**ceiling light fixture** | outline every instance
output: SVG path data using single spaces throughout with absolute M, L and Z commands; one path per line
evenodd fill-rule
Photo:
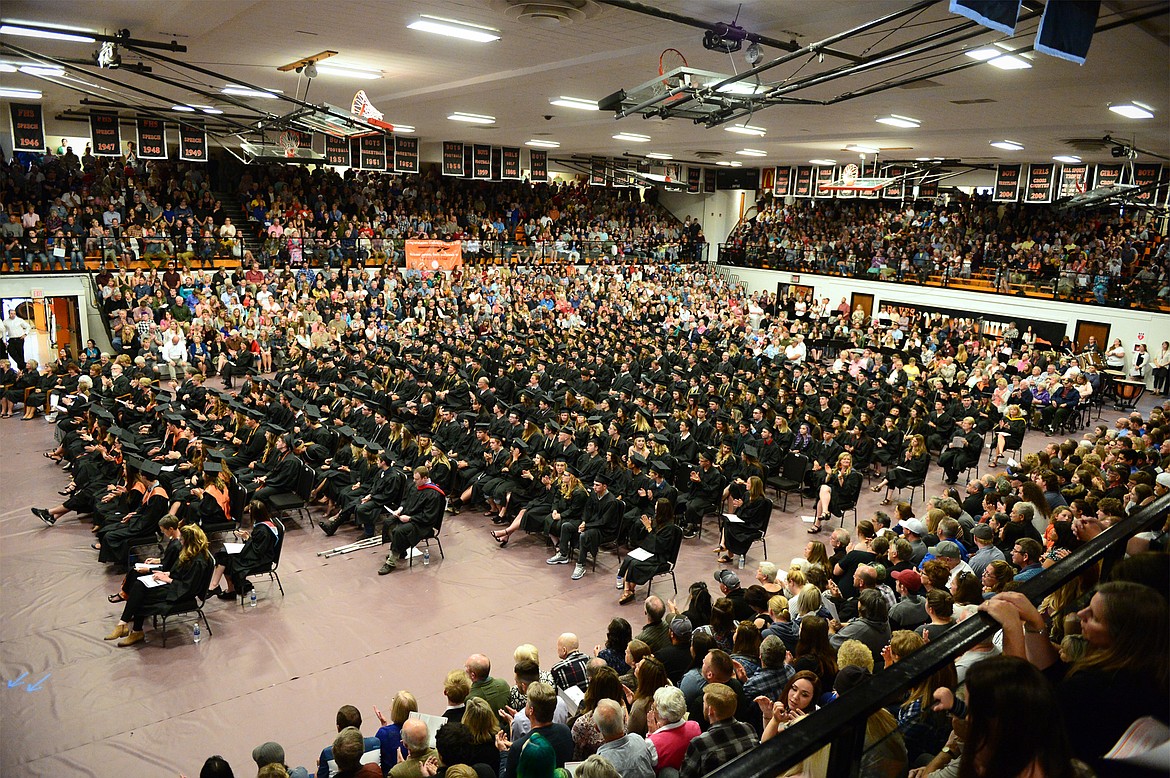
M 1002 70 L 1018 70 L 1031 68 L 1032 64 L 1026 58 L 1012 54 L 1007 54 L 988 60 L 988 64 Z
M 612 138 L 616 140 L 641 143 L 645 142 L 649 142 L 652 140 L 650 136 L 639 134 L 622 132 L 612 136 Z
M 224 113 L 223 110 L 213 106 L 200 105 L 192 107 L 198 108 L 202 113 L 210 115 L 220 115 Z
M 993 59 L 1002 55 L 1002 51 L 994 47 L 983 47 L 981 48 L 969 50 L 963 53 L 968 57 L 983 62 Z
M 398 134 L 413 134 L 416 130 L 415 126 L 407 125 L 393 124 L 393 133 Z
M 496 122 L 496 118 L 492 116 L 475 114 L 462 112 L 454 112 L 447 117 L 449 120 L 477 124 L 492 124 Z
M 0 34 L 7 34 L 28 37 L 88 43 L 94 43 L 95 39 L 78 31 L 69 31 L 65 30 L 59 31 L 40 29 L 35 29 L 18 25 L 6 24 L 0 26 Z
M 915 129 L 921 126 L 920 120 L 910 117 L 895 114 L 891 114 L 887 116 L 877 118 L 876 121 L 886 125 L 906 129 Z
M 717 92 L 725 94 L 752 96 L 764 94 L 772 88 L 768 85 L 739 81 L 726 84 L 717 88 Z
M 744 156 L 759 157 L 767 157 L 767 151 L 755 149 L 746 148 L 736 151 L 736 154 Z
M 666 153 L 652 152 L 645 155 L 648 159 L 664 160 L 668 160 L 673 159 L 673 155 Z
M 1082 159 L 1078 156 L 1070 155 L 1057 155 L 1052 157 L 1054 161 L 1070 164 L 1082 163 Z
M 265 90 L 253 89 L 236 85 L 230 85 L 220 90 L 221 93 L 240 97 L 250 97 L 266 99 L 279 99 L 283 91 L 277 89 Z
M 880 148 L 858 144 L 849 144 L 844 148 L 848 151 L 863 154 L 876 154 L 880 152 Z
M 10 63 L 4 62 L 0 62 L 0 72 L 4 72 L 11 73 L 17 72 L 18 68 L 16 65 Z
M 555 141 L 538 139 L 531 139 L 525 143 L 526 146 L 540 148 L 560 148 L 560 143 Z
M 42 98 L 42 92 L 39 90 L 4 87 L 0 87 L 0 97 L 5 97 L 15 99 L 29 99 L 38 100 Z
M 424 14 L 418 20 L 406 26 L 410 29 L 476 42 L 485 43 L 500 40 L 499 30 L 490 27 Z
M 334 64 L 324 64 L 316 63 L 315 67 L 318 75 L 328 75 L 363 80 L 372 80 L 381 79 L 383 75 L 382 71 Z
M 1153 109 L 1149 106 L 1132 100 L 1130 103 L 1114 105 L 1109 105 L 1109 110 L 1130 119 L 1148 119 L 1154 116 Z
M 745 124 L 737 124 L 724 127 L 724 129 L 729 132 L 751 136 L 762 137 L 766 135 L 767 130 L 763 127 L 753 126 Z
M 814 165 L 829 166 L 836 164 L 836 160 L 832 159 L 822 158 L 817 159 L 810 159 L 809 163 Z
M 597 101 L 567 96 L 561 96 L 555 99 L 550 99 L 550 104 L 556 106 L 581 110 L 586 110 L 595 111 L 599 110 Z
M 59 67 L 35 65 L 24 65 L 19 67 L 19 72 L 30 75 L 45 77 L 61 77 L 65 75 L 64 69 Z
M 180 104 L 176 104 L 171 107 L 171 111 L 184 112 L 195 112 L 196 109 L 192 106 Z
M 1018 151 L 1024 148 L 1023 144 L 1010 140 L 1002 140 L 998 141 L 989 142 L 991 146 L 1004 150 L 1013 151 Z

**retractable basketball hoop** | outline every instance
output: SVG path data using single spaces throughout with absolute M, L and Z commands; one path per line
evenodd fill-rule
M 818 186 L 819 191 L 840 192 L 851 192 L 859 194 L 869 194 L 878 192 L 896 181 L 894 178 L 884 177 L 861 177 L 858 165 L 850 163 L 842 168 L 841 177 L 827 184 Z

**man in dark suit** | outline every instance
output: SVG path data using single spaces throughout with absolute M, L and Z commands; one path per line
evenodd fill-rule
M 430 471 L 426 466 L 415 467 L 413 474 L 414 489 L 407 493 L 400 508 L 389 512 L 395 523 L 389 520 L 383 525 L 382 532 L 383 543 L 389 542 L 392 550 L 379 570 L 378 575 L 386 575 L 396 568 L 398 559 L 404 559 L 408 550 L 433 533 L 439 525 L 446 509 L 446 497 L 440 488 L 430 480 Z

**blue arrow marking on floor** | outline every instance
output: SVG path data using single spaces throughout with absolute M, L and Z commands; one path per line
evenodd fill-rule
M 51 673 L 46 675 L 34 684 L 30 684 L 26 687 L 26 691 L 30 693 L 38 691 L 51 675 Z
M 28 671 L 24 671 L 19 677 L 14 680 L 7 682 L 8 688 L 13 688 L 20 685 L 23 679 L 28 675 Z

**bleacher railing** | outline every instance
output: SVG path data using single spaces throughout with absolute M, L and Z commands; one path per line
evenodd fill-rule
M 933 262 L 925 259 L 911 262 L 908 268 L 890 265 L 875 265 L 871 259 L 849 258 L 811 248 L 767 250 L 724 243 L 718 245 L 717 262 L 721 265 L 819 274 L 877 281 L 912 283 L 920 286 L 959 287 L 964 291 L 994 294 L 1019 294 L 1056 300 L 1158 311 L 1170 305 L 1170 283 L 1159 285 L 1155 280 L 1137 275 L 1110 275 L 1068 271 L 1048 270 L 1037 273 L 1026 269 L 1007 267 L 981 268 L 976 275 L 948 265 L 936 268 Z M 968 283 L 973 275 L 989 281 L 987 288 L 978 288 Z
M 1000 627 L 988 614 L 980 613 L 946 631 L 942 636 L 886 669 L 878 671 L 872 679 L 781 732 L 778 736 L 709 774 L 706 778 L 752 778 L 780 775 L 826 746 L 831 746 L 827 775 L 831 778 L 853 778 L 859 774 L 867 719 L 873 713 L 971 647 L 990 638 Z M 1123 558 L 1127 542 L 1136 533 L 1161 526 L 1170 510 L 1169 493 L 1111 527 L 1020 587 L 1019 591 L 1035 604 L 1077 576 L 1089 565 L 1102 561 L 1101 580 L 1108 580 L 1112 566 Z

